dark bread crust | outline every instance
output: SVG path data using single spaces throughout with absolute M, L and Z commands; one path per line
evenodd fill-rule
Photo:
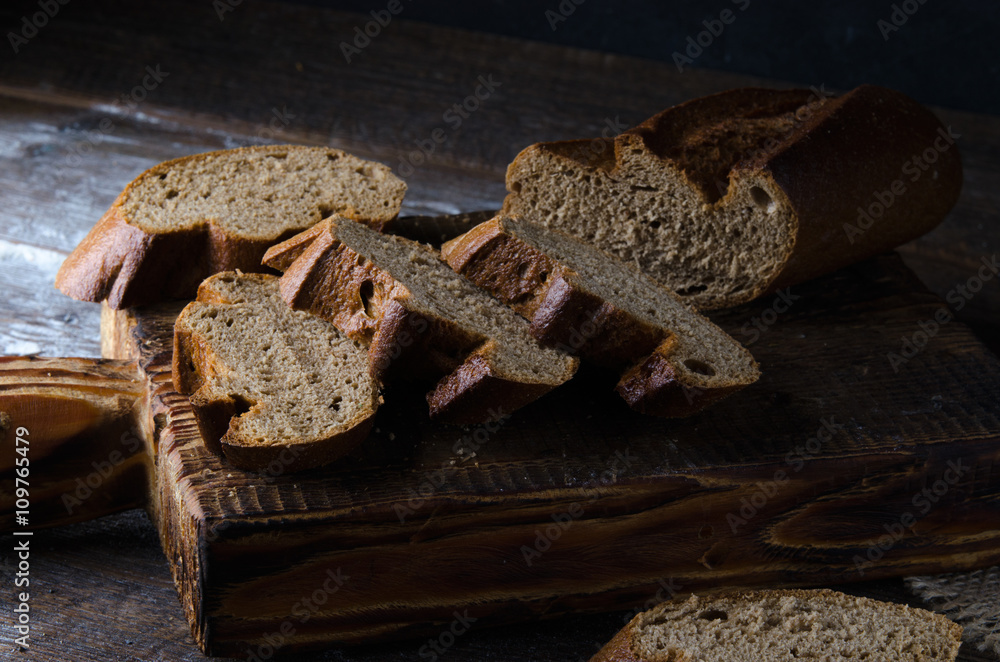
M 622 371 L 616 390 L 635 411 L 665 417 L 688 416 L 746 386 L 744 382 L 704 389 L 687 382 L 672 358 L 677 348 L 676 338 L 666 330 L 643 320 L 605 300 L 582 285 L 571 268 L 556 261 L 512 234 L 505 226 L 503 216 L 499 216 L 442 245 L 442 256 L 453 269 L 489 291 L 531 322 L 531 334 L 542 343 L 579 355 L 600 365 Z
M 212 224 L 187 232 L 151 234 L 131 225 L 121 215 L 119 205 L 124 192 L 59 268 L 55 284 L 64 294 L 79 300 L 98 302 L 105 300 L 112 309 L 119 309 L 164 300 L 189 298 L 196 293 L 199 285 L 206 277 L 224 270 L 237 269 L 246 272 L 273 272 L 261 266 L 260 261 L 269 246 L 295 233 L 284 233 L 273 241 L 256 241 L 227 235 Z
M 640 659 L 634 650 L 632 645 L 634 630 L 632 626 L 634 619 L 621 630 L 603 647 L 590 659 L 590 662 L 650 662 L 652 661 Z
M 652 351 L 666 336 L 663 330 L 638 319 L 588 291 L 575 282 L 571 270 L 507 232 L 503 225 L 502 216 L 498 216 L 445 243 L 441 250 L 442 258 L 456 271 L 485 289 L 531 322 L 530 331 L 539 342 L 577 354 L 606 367 L 619 368 Z
M 247 273 L 276 273 L 260 264 L 268 248 L 297 234 L 302 229 L 286 231 L 266 239 L 252 239 L 228 234 L 210 221 L 194 229 L 160 233 L 150 233 L 130 224 L 122 212 L 122 206 L 139 181 L 161 175 L 176 167 L 222 152 L 208 152 L 166 161 L 146 170 L 128 185 L 80 244 L 66 259 L 57 273 L 55 285 L 63 293 L 75 299 L 96 302 L 106 301 L 111 308 L 119 309 L 166 300 L 192 298 L 205 278 L 218 272 L 237 269 Z M 392 218 L 366 219 L 356 218 L 380 229 Z M 246 152 L 256 148 L 239 148 L 225 152 Z M 288 150 L 291 146 L 277 145 L 274 150 Z M 344 154 L 331 148 L 330 153 Z M 351 215 L 352 209 L 340 213 Z
M 765 291 L 771 292 L 809 279 L 890 250 L 935 229 L 957 202 L 964 178 L 958 146 L 948 142 L 948 130 L 933 113 L 900 92 L 865 84 L 825 104 L 814 119 L 802 126 L 788 141 L 757 162 L 738 166 L 737 172 L 759 170 L 771 178 L 786 196 L 798 219 L 798 232 L 792 254 Z M 846 241 L 845 223 L 857 225 L 859 207 L 866 208 L 876 202 L 875 192 L 887 191 L 895 180 L 902 179 L 906 188 L 855 242 Z M 929 149 L 936 151 L 937 180 L 926 172 L 914 183 L 903 170 L 905 164 Z
M 733 294 L 692 298 L 701 309 L 713 309 L 733 306 L 890 250 L 933 229 L 956 203 L 961 188 L 962 170 L 959 151 L 936 115 L 902 93 L 865 84 L 837 98 L 825 99 L 808 90 L 737 89 L 696 99 L 665 110 L 613 139 L 565 141 L 532 145 L 521 152 L 508 168 L 504 214 L 521 213 L 516 180 L 542 153 L 567 166 L 615 173 L 629 154 L 648 153 L 664 165 L 683 171 L 689 185 L 711 209 L 723 209 L 735 202 L 738 188 L 762 181 L 777 205 L 792 212 L 792 231 L 789 243 L 771 248 L 779 266 L 762 279 Z M 845 225 L 857 225 L 860 211 L 877 202 L 874 193 L 888 190 L 897 179 L 906 187 L 874 222 L 851 239 Z M 929 171 L 913 182 L 904 167 L 913 157 L 936 148 L 936 179 Z M 708 138 L 728 126 L 727 141 L 720 146 Z M 768 128 L 754 127 L 754 118 L 777 118 Z M 783 113 L 797 119 L 790 121 L 779 119 Z M 728 180 L 728 192 L 718 189 Z
M 294 238 L 270 249 L 263 260 L 269 266 L 286 269 L 281 281 L 281 296 L 295 309 L 306 310 L 331 322 L 349 336 L 369 346 L 369 368 L 373 376 L 387 383 L 402 377 L 437 381 L 427 398 L 431 417 L 442 422 L 471 424 L 500 419 L 510 412 L 535 400 L 554 388 L 554 384 L 528 383 L 507 377 L 494 366 L 491 356 L 497 348 L 492 339 L 470 332 L 454 321 L 426 314 L 412 308 L 408 289 L 376 264 L 364 259 L 337 239 L 334 220 L 327 220 Z M 365 301 L 358 296 L 367 287 L 370 293 Z

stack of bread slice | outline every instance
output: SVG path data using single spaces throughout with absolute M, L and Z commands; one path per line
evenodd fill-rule
M 962 178 L 957 153 L 947 142 L 921 185 L 884 212 L 883 222 L 840 240 L 839 235 L 872 193 L 918 147 L 948 135 L 933 115 L 901 94 L 864 86 L 837 99 L 813 98 L 802 91 L 736 90 L 674 107 L 614 139 L 543 144 L 527 148 L 509 168 L 505 213 L 436 249 L 383 231 L 399 213 L 406 186 L 385 167 L 327 147 L 266 146 L 200 154 L 160 164 L 135 179 L 59 270 L 57 286 L 70 296 L 119 308 L 196 296 L 175 323 L 174 383 L 190 399 L 207 445 L 241 468 L 260 469 L 284 452 L 298 469 L 333 461 L 365 438 L 387 383 L 400 379 L 430 380 L 429 415 L 439 421 L 468 424 L 504 417 L 571 379 L 582 359 L 618 370 L 617 390 L 635 411 L 662 416 L 686 416 L 758 380 L 759 367 L 747 350 L 695 310 L 740 304 L 772 289 L 883 251 L 932 228 L 953 204 Z

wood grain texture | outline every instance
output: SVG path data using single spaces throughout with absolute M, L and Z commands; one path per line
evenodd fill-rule
M 433 635 L 466 609 L 480 627 L 571 612 L 599 611 L 636 604 L 667 575 L 690 591 L 725 586 L 813 585 L 984 566 L 1000 561 L 999 533 L 988 524 L 1000 516 L 1000 445 L 1000 363 L 959 323 L 942 326 L 932 343 L 896 373 L 885 355 L 941 306 L 895 257 L 885 257 L 799 287 L 793 308 L 752 347 L 765 373 L 760 382 L 691 420 L 667 421 L 634 415 L 614 396 L 604 373 L 585 375 L 517 413 L 495 431 L 450 428 L 426 422 L 419 398 L 399 395 L 377 414 L 376 433 L 354 456 L 321 470 L 284 475 L 280 464 L 262 474 L 240 472 L 204 449 L 188 405 L 170 386 L 170 324 L 177 306 L 116 312 L 118 358 L 137 357 L 155 391 L 150 414 L 166 417 L 157 449 L 157 491 L 151 508 L 197 641 L 211 654 L 235 654 L 264 645 L 288 621 L 283 644 L 292 650 L 391 637 Z M 732 333 L 773 303 L 767 300 L 715 316 Z M 881 536 L 899 529 L 898 539 L 877 547 Z
M 98 308 L 61 297 L 50 285 L 61 258 L 79 241 L 127 183 L 150 165 L 177 156 L 226 147 L 273 142 L 328 144 L 379 159 L 397 170 L 436 127 L 446 129 L 447 139 L 426 162 L 414 166 L 404 212 L 434 214 L 499 207 L 504 194 L 502 176 L 508 160 L 528 143 L 599 135 L 609 119 L 631 125 L 675 102 L 741 85 L 818 86 L 824 81 L 779 82 L 705 71 L 678 73 L 667 64 L 433 27 L 398 19 L 348 67 L 335 46 L 368 17 L 273 3 L 242 3 L 221 22 L 209 3 L 181 2 L 165 13 L 159 6 L 102 1 L 68 5 L 18 56 L 0 61 L 0 239 L 5 252 L 0 267 L 5 296 L 0 304 L 0 346 L 4 353 L 98 356 Z M 32 574 L 39 588 L 32 601 L 37 617 L 31 657 L 36 660 L 204 660 L 192 642 L 152 523 L 134 512 L 38 533 Z M 959 141 L 965 167 L 965 185 L 958 206 L 939 229 L 901 249 L 907 262 L 940 297 L 973 275 L 981 258 L 997 251 L 996 213 L 1000 206 L 1000 119 L 936 109 L 963 136 Z M 491 630 L 475 627 L 456 641 L 443 660 L 584 660 L 612 636 L 627 615 L 617 613 Z M 423 639 L 343 649 L 293 659 L 379 662 L 414 659 Z M 1000 289 L 993 280 L 957 314 L 1000 349 L 996 311 L 1000 306 Z M 456 130 L 442 120 L 442 113 L 474 91 L 477 76 L 491 74 L 504 85 Z M 141 82 L 145 66 L 159 64 L 172 74 L 134 110 L 110 105 Z M 896 602 L 909 599 L 901 581 L 852 585 L 849 589 Z M 36 2 L 0 6 L 2 24 L 14 27 Z M 295 115 L 271 137 L 265 132 L 275 107 Z M 957 403 L 934 399 L 915 408 L 917 418 L 938 408 L 962 409 Z M 962 661 L 996 659 L 963 649 Z M 657 594 L 658 585 L 628 607 L 639 607 Z M 114 123 L 110 134 L 99 129 L 106 117 Z M 557 454 L 569 446 L 565 442 L 544 452 Z M 0 557 L 13 545 L 2 536 Z M 242 491 L 239 498 L 252 502 L 254 493 Z M 887 425 L 894 423 L 885 410 L 878 410 Z
M 15 530 L 15 485 L 27 489 L 30 514 L 27 526 L 32 529 L 60 526 L 144 505 L 151 471 L 146 441 L 153 433 L 136 425 L 135 414 L 142 410 L 146 393 L 135 362 L 92 359 L 17 357 L 0 357 L 0 445 L 4 449 L 0 462 L 0 532 Z

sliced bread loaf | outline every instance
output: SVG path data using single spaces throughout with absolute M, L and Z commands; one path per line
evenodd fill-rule
M 144 172 L 126 187 L 108 211 L 60 267 L 55 286 L 73 298 L 98 302 L 104 300 L 114 309 L 168 299 L 193 297 L 203 278 L 223 270 L 262 271 L 261 258 L 268 247 L 307 228 L 335 212 L 380 227 L 397 215 L 407 186 L 386 167 L 331 148 L 281 145 L 253 147 L 199 154 L 162 163 Z
M 899 92 L 865 85 L 834 99 L 805 90 L 738 89 L 693 100 L 666 110 L 614 138 L 536 144 L 522 151 L 508 168 L 504 213 L 529 218 L 585 239 L 635 265 L 700 308 L 719 308 L 746 302 L 766 292 L 800 282 L 885 251 L 929 231 L 941 221 L 957 200 L 963 174 L 954 135 L 928 110 Z
M 559 347 L 624 372 L 616 388 L 634 410 L 662 416 L 688 415 L 759 379 L 757 363 L 745 348 L 686 303 L 637 269 L 574 237 L 523 220 L 499 216 L 444 244 L 441 254 L 452 268 L 487 290 L 529 319 L 531 334 L 543 344 Z
M 927 611 L 826 590 L 775 590 L 735 593 L 709 597 L 692 596 L 686 602 L 670 601 L 638 615 L 590 661 L 596 662 L 777 662 L 813 659 L 833 662 L 867 660 L 877 661 L 950 662 L 956 658 L 961 641 L 962 628 L 944 617 Z
M 285 272 L 281 280 L 281 294 L 293 308 L 309 311 L 329 320 L 348 335 L 370 346 L 372 373 L 390 380 L 401 374 L 443 377 L 427 397 L 432 418 L 458 423 L 473 423 L 498 418 L 532 401 L 571 378 L 577 367 L 577 359 L 561 351 L 540 346 L 530 334 L 527 322 L 490 295 L 450 269 L 430 247 L 396 236 L 382 234 L 348 219 L 335 217 L 267 251 L 264 263 Z
M 203 281 L 196 300 L 185 307 L 175 323 L 173 367 L 174 388 L 190 397 L 202 435 L 210 449 L 225 456 L 233 464 L 244 469 L 290 471 L 323 465 L 347 453 L 368 435 L 380 398 L 377 382 L 367 374 L 367 350 L 318 317 L 291 310 L 280 297 L 277 276 L 223 272 Z

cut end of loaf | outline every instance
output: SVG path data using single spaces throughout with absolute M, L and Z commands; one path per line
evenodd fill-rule
M 827 98 L 821 91 L 740 89 L 696 99 L 666 110 L 614 139 L 535 144 L 522 151 L 508 169 L 504 213 L 528 217 L 593 243 L 635 265 L 703 310 L 742 304 L 774 288 L 798 282 L 888 250 L 933 228 L 954 204 L 961 184 L 961 166 L 955 148 L 944 152 L 931 173 L 857 242 L 845 234 L 845 225 L 857 223 L 859 207 L 870 205 L 873 190 L 880 190 L 900 176 L 899 168 L 912 154 L 940 141 L 944 128 L 931 112 L 899 93 L 872 86 L 862 86 L 840 97 Z
M 777 590 L 735 593 L 708 597 L 693 596 L 684 602 L 668 602 L 637 616 L 624 630 L 632 660 L 644 662 L 671 660 L 697 662 L 756 662 L 760 660 L 787 661 L 810 659 L 831 661 L 886 660 L 933 662 L 951 662 L 957 655 L 961 640 L 961 627 L 941 616 L 924 610 L 852 596 L 829 590 Z
M 690 104 L 667 111 L 611 141 L 577 141 L 534 145 L 521 152 L 508 169 L 504 213 L 526 217 L 589 241 L 639 268 L 700 308 L 730 306 L 759 296 L 776 277 L 792 251 L 798 221 L 784 193 L 765 172 L 738 169 L 738 164 L 767 155 L 767 145 L 777 144 L 796 127 L 796 114 L 812 107 L 807 97 L 795 92 L 769 104 L 761 102 L 744 107 L 745 99 L 731 100 L 725 116 L 722 108 L 688 109 L 668 121 L 660 117 Z
M 95 302 L 105 300 L 115 309 L 172 299 L 191 298 L 204 278 L 216 272 L 235 269 L 251 272 L 264 271 L 260 260 L 268 246 L 309 227 L 336 212 L 380 228 L 397 215 L 407 186 L 386 167 L 330 148 L 286 145 L 255 147 L 198 154 L 162 163 L 148 170 L 129 184 L 98 224 L 66 260 L 57 275 L 56 286 L 70 297 Z
M 367 374 L 367 351 L 319 318 L 289 309 L 278 293 L 278 279 L 272 276 L 223 272 L 203 282 L 198 298 L 183 310 L 175 325 L 174 383 L 179 392 L 189 394 L 206 443 L 239 467 L 260 470 L 279 460 L 283 472 L 327 463 L 346 453 L 366 436 L 379 401 L 378 386 Z
M 251 240 L 274 242 L 280 237 L 303 230 L 335 213 L 380 227 L 398 214 L 406 188 L 405 184 L 384 165 L 362 159 L 333 148 L 276 145 L 244 148 L 205 153 L 166 162 L 148 170 L 130 184 L 116 203 L 129 223 L 148 233 L 175 232 L 211 224 L 225 234 Z

